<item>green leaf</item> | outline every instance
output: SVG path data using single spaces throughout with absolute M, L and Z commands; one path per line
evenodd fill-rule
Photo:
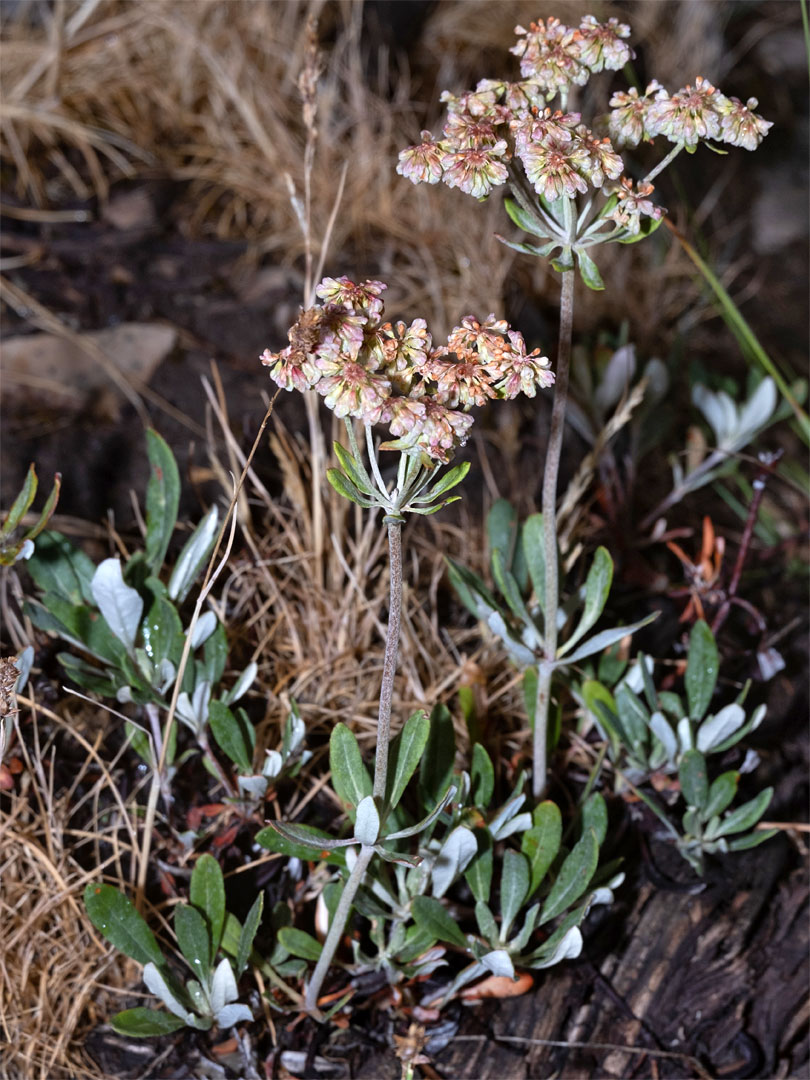
M 227 661 L 228 651 L 227 635 L 223 624 L 217 621 L 217 625 L 211 637 L 207 638 L 203 646 L 202 671 L 202 678 L 197 681 L 208 680 L 213 687 L 218 683 L 222 676 Z
M 418 792 L 423 807 L 428 810 L 434 808 L 447 790 L 452 778 L 455 759 L 455 735 L 452 717 L 447 707 L 443 704 L 436 704 L 430 715 L 430 729 L 428 738 L 419 768 Z
M 191 588 L 207 561 L 214 546 L 219 526 L 219 511 L 214 503 L 192 533 L 184 545 L 176 562 L 169 580 L 168 591 L 169 598 L 181 604 L 188 594 Z
M 548 232 L 541 218 L 530 215 L 517 201 L 507 196 L 504 200 L 504 206 L 509 217 L 516 226 L 524 231 L 544 239 L 548 236 Z
M 390 841 L 420 834 L 425 831 L 438 817 L 455 795 L 457 790 L 455 786 L 451 785 L 430 813 L 415 825 L 403 828 L 387 835 L 383 840 Z M 385 852 L 378 846 L 377 851 L 385 857 Z
M 174 455 L 165 441 L 154 429 L 146 429 L 147 451 L 151 469 L 146 495 L 146 527 L 145 550 L 146 559 L 153 573 L 158 574 L 162 566 L 176 522 L 180 491 L 179 475 Z
M 61 489 L 61 474 L 57 472 L 54 476 L 54 485 L 41 511 L 38 519 L 34 525 L 25 533 L 23 539 L 34 539 L 42 532 L 56 509 Z
M 582 829 L 583 835 L 592 829 L 599 845 L 603 844 L 607 834 L 608 822 L 607 807 L 604 798 L 599 792 L 595 792 L 587 800 L 582 809 Z
M 208 709 L 208 723 L 217 745 L 242 772 L 249 773 L 252 768 L 253 748 L 252 731 L 248 730 L 225 704 L 218 700 L 211 700 Z
M 127 897 L 110 885 L 89 883 L 84 890 L 84 902 L 87 913 L 95 928 L 120 951 L 143 966 L 150 961 L 160 968 L 165 966 L 165 961 L 154 936 L 144 920 Z
M 736 851 L 747 850 L 755 847 L 766 841 L 779 833 L 779 829 L 774 828 L 753 832 L 745 836 L 735 838 L 727 842 L 729 851 Z
M 181 952 L 197 979 L 203 982 L 207 979 L 212 966 L 212 954 L 208 928 L 202 915 L 196 908 L 180 903 L 174 910 L 174 929 Z
M 601 615 L 608 597 L 612 582 L 613 568 L 612 558 L 604 547 L 599 547 L 596 551 L 585 583 L 585 603 L 583 612 L 578 625 L 573 633 L 563 645 L 558 648 L 557 655 L 562 656 L 591 629 Z
M 588 830 L 575 846 L 565 860 L 544 904 L 539 921 L 540 925 L 556 917 L 573 904 L 586 890 L 598 864 L 599 848 L 594 830 Z
M 492 761 L 487 751 L 479 742 L 473 746 L 471 770 L 471 796 L 472 804 L 485 810 L 489 808 L 494 791 L 495 776 Z
M 620 753 L 623 744 L 630 745 L 630 741 L 622 725 L 618 715 L 616 701 L 608 689 L 596 680 L 587 680 L 582 686 L 582 695 L 585 706 L 592 715 L 600 728 L 604 731 L 610 741 L 612 755 L 615 760 Z
M 418 896 L 412 901 L 411 908 L 416 924 L 435 939 L 453 944 L 463 949 L 467 949 L 467 941 L 460 929 L 456 920 L 451 917 L 439 900 L 432 897 Z
M 607 685 L 616 685 L 628 666 L 628 660 L 620 655 L 622 647 L 618 643 L 603 652 L 599 659 L 597 677 L 600 682 Z
M 386 798 L 386 805 L 390 810 L 398 805 L 409 781 L 420 763 L 430 734 L 431 723 L 425 710 L 419 710 L 411 715 L 396 738 L 390 744 L 388 767 L 388 780 Z
M 198 859 L 193 869 L 190 886 L 190 903 L 203 914 L 207 922 L 211 941 L 211 958 L 215 957 L 221 940 L 225 916 L 225 892 L 222 871 L 218 862 L 211 854 L 204 853 Z
M 162 659 L 168 659 L 176 668 L 179 664 L 184 644 L 184 637 L 182 623 L 175 607 L 169 600 L 158 595 L 150 606 L 141 626 L 141 632 L 145 652 L 156 668 Z
M 144 607 L 143 601 L 138 592 L 124 583 L 119 558 L 110 558 L 103 561 L 97 568 L 92 580 L 91 587 L 94 599 L 112 634 L 124 645 L 128 652 L 132 652 Z
M 491 613 L 500 611 L 499 605 L 497 601 L 481 579 L 471 571 L 450 559 L 446 557 L 449 578 L 462 603 L 477 618 L 486 621 Z
M 488 546 L 490 558 L 496 549 L 503 553 L 505 565 L 510 569 L 518 534 L 518 522 L 517 513 L 508 500 L 504 499 L 498 499 L 493 504 L 487 516 L 486 523 Z
M 663 216 L 657 219 L 650 217 L 643 217 L 640 221 L 640 225 L 638 233 L 616 238 L 617 242 L 626 245 L 633 244 L 645 239 L 656 231 L 660 226 L 663 220 Z
M 112 1017 L 110 1022 L 114 1031 L 121 1035 L 138 1038 L 169 1035 L 185 1026 L 184 1020 L 167 1012 L 142 1007 L 138 1007 L 117 1013 Z
M 81 551 L 73 546 L 67 538 L 58 532 L 48 531 L 40 536 L 33 556 L 26 562 L 26 567 L 41 591 L 55 593 L 73 605 L 84 603 L 94 604 L 91 583 L 96 568 L 94 563 Z
M 732 802 L 737 792 L 740 773 L 732 770 L 720 775 L 712 782 L 702 816 L 707 821 L 716 815 L 722 814 Z
M 529 516 L 524 524 L 522 533 L 525 558 L 534 592 L 541 610 L 545 611 L 545 541 L 543 527 L 543 515 L 538 513 Z
M 356 737 L 342 721 L 334 727 L 330 740 L 330 766 L 332 774 L 332 784 L 341 801 L 350 811 L 353 820 L 353 811 L 364 798 L 372 793 L 372 782 L 362 758 Z
M 728 814 L 722 821 L 719 828 L 715 830 L 713 838 L 721 837 L 751 829 L 761 818 L 768 806 L 773 795 L 773 787 L 768 787 L 753 799 L 747 802 Z
M 649 731 L 650 715 L 640 698 L 631 688 L 624 684 L 618 688 L 616 695 L 616 708 L 631 751 L 639 760 L 645 760 L 649 739 Z
M 628 635 L 632 634 L 658 617 L 660 613 L 656 611 L 635 623 L 620 627 L 616 627 L 602 631 L 589 639 L 571 654 L 564 659 L 563 664 L 572 664 L 601 651 Z
M 264 899 L 264 892 L 259 892 L 256 897 L 248 913 L 239 935 L 236 957 L 236 972 L 238 978 L 244 972 L 248 964 L 256 934 L 262 918 Z
M 34 464 L 30 463 L 23 486 L 11 507 L 0 529 L 0 540 L 4 540 L 16 529 L 35 498 L 38 482 Z
M 505 599 L 512 613 L 529 627 L 534 629 L 534 623 L 529 614 L 514 576 L 507 569 L 504 553 L 499 549 L 495 549 L 492 554 L 492 571 L 497 587 Z
M 276 827 L 268 827 L 259 831 L 255 838 L 256 842 L 267 850 L 290 857 L 294 857 L 307 861 L 323 861 L 334 865 L 345 866 L 345 852 L 323 845 L 333 841 L 332 837 L 324 831 L 310 826 L 285 824 L 283 833 Z M 277 821 L 274 826 L 281 826 Z
M 600 291 L 605 289 L 603 280 L 596 264 L 583 248 L 575 247 L 574 251 L 579 264 L 580 275 L 583 281 L 588 288 L 595 291 Z
M 516 917 L 528 894 L 530 878 L 529 860 L 522 854 L 508 848 L 504 854 L 501 879 L 500 902 L 502 919 L 500 941 L 508 940 L 509 932 Z
M 322 945 L 311 935 L 304 931 L 291 927 L 283 927 L 278 934 L 278 940 L 289 953 L 304 959 L 317 962 L 322 952 Z
M 493 847 L 491 835 L 487 831 L 477 830 L 477 837 L 479 852 L 473 859 L 465 871 L 464 876 L 476 900 L 485 903 L 489 901 L 493 871 Z
M 327 480 L 338 494 L 364 508 L 370 508 L 378 504 L 376 502 L 363 495 L 347 476 L 338 469 L 330 468 L 327 472 Z
M 499 933 L 497 923 L 494 916 L 487 903 L 483 901 L 478 901 L 475 906 L 475 916 L 481 936 L 491 945 L 496 944 L 499 940 Z
M 521 837 L 521 852 L 529 859 L 530 879 L 528 898 L 536 892 L 559 851 L 562 835 L 562 820 L 559 808 L 552 801 L 544 801 L 535 808 L 532 815 L 533 825 Z
M 679 766 L 679 778 L 681 789 L 688 806 L 703 810 L 706 806 L 709 795 L 709 788 L 707 776 L 705 756 L 698 750 L 690 750 L 683 754 Z
M 439 478 L 437 482 L 412 501 L 415 503 L 432 502 L 463 481 L 470 469 L 471 463 L 467 461 L 455 466 Z
M 714 637 L 707 623 L 700 619 L 691 630 L 685 681 L 687 699 L 690 717 L 694 720 L 700 720 L 705 714 L 710 704 L 718 676 L 719 656 Z
M 376 492 L 370 477 L 362 464 L 345 448 L 336 440 L 333 444 L 334 453 L 345 475 L 358 491 L 363 494 L 374 498 Z

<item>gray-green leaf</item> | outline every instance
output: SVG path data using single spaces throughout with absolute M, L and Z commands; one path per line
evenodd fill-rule
M 147 451 L 151 471 L 146 493 L 146 523 L 145 556 L 151 571 L 157 575 L 161 569 L 176 522 L 180 491 L 179 475 L 174 455 L 163 438 L 154 429 L 146 429 Z
M 198 859 L 193 869 L 190 886 L 190 903 L 201 912 L 207 921 L 211 940 L 211 957 L 215 956 L 221 940 L 225 916 L 225 892 L 222 871 L 216 859 L 210 854 L 204 853 Z
M 113 945 L 130 958 L 143 965 L 150 961 L 160 968 L 165 962 L 154 936 L 144 920 L 129 899 L 110 885 L 89 883 L 84 890 L 84 904 L 91 922 Z
M 562 820 L 559 808 L 552 801 L 544 801 L 537 806 L 532 814 L 533 824 L 521 837 L 521 850 L 528 859 L 530 868 L 530 881 L 528 896 L 532 896 L 540 886 L 549 868 L 559 852 L 562 835 Z
M 457 922 L 450 916 L 439 900 L 425 896 L 416 896 L 412 903 L 412 911 L 416 924 L 435 939 L 453 944 L 463 949 L 467 949 L 467 941 L 460 929 Z
M 330 740 L 330 763 L 333 787 L 341 801 L 349 810 L 353 819 L 355 809 L 364 798 L 372 793 L 372 782 L 362 758 L 356 737 L 342 721 L 334 727 Z
M 196 978 L 203 982 L 207 979 L 212 965 L 211 945 L 205 920 L 200 912 L 195 908 L 185 904 L 179 904 L 174 910 L 174 929 L 180 949 Z
M 599 849 L 596 836 L 593 830 L 588 830 L 578 842 L 565 860 L 544 904 L 541 914 L 540 924 L 547 922 L 561 913 L 573 903 L 585 892 L 598 864 Z
M 529 863 L 524 855 L 508 848 L 504 854 L 501 882 L 500 901 L 502 919 L 500 941 L 507 941 L 513 923 L 528 894 L 530 878 Z
M 402 730 L 390 745 L 388 772 L 389 780 L 386 802 L 388 807 L 392 809 L 398 805 L 409 781 L 420 762 L 430 734 L 430 721 L 425 710 L 419 710 L 409 717 Z
M 701 620 L 696 622 L 691 632 L 685 680 L 687 699 L 690 717 L 694 720 L 699 720 L 704 716 L 710 704 L 718 676 L 719 656 L 714 636 L 706 621 Z

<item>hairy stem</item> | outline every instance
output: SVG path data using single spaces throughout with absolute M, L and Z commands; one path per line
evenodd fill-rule
M 361 851 L 341 894 L 319 959 L 305 993 L 305 1008 L 311 1014 L 319 1018 L 317 1003 L 321 988 L 343 933 L 353 901 L 366 870 L 374 853 L 373 846 L 362 845 Z
M 387 521 L 389 546 L 390 584 L 389 616 L 380 695 L 373 789 L 374 797 L 381 800 L 385 797 L 388 763 L 388 757 L 393 686 L 396 667 L 401 624 L 402 580 L 402 521 L 389 517 Z
M 542 502 L 545 562 L 544 657 L 538 667 L 538 679 L 533 742 L 533 794 L 536 799 L 542 798 L 546 787 L 546 749 L 552 677 L 557 648 L 558 570 L 556 523 L 556 496 L 567 399 L 572 336 L 575 272 L 571 270 L 562 273 L 559 334 L 554 397 L 543 481 Z
M 387 779 L 393 687 L 401 625 L 402 577 L 402 547 L 401 542 L 402 520 L 388 516 L 386 520 L 388 530 L 390 573 L 389 617 L 380 696 L 373 790 L 374 797 L 380 802 L 384 799 Z M 317 1001 L 323 982 L 338 946 L 345 927 L 353 900 L 374 853 L 373 846 L 363 845 L 357 861 L 342 892 L 319 959 L 305 993 L 305 1005 L 308 1012 L 318 1018 Z

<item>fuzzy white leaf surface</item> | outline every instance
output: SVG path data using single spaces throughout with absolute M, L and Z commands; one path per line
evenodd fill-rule
M 98 566 L 91 582 L 91 590 L 93 597 L 113 635 L 125 646 L 128 652 L 132 652 L 138 628 L 143 611 L 143 601 L 138 593 L 124 582 L 119 558 L 110 558 L 105 560 Z

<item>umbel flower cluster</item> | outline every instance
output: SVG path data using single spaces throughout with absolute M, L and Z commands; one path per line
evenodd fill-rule
M 354 417 L 369 425 L 386 424 L 392 437 L 381 449 L 397 450 L 432 463 L 448 463 L 455 449 L 466 442 L 473 419 L 468 410 L 497 398 L 511 399 L 521 393 L 534 398 L 537 389 L 554 384 L 548 358 L 537 349 L 528 353 L 522 335 L 491 314 L 483 323 L 469 315 L 452 331 L 446 344 L 434 346 L 424 319 L 415 319 L 411 324 L 383 322 L 385 283 L 372 280 L 357 284 L 345 277 L 324 279 L 315 291 L 322 303 L 303 311 L 288 333 L 290 345 L 276 354 L 266 349 L 261 358 L 276 385 L 287 390 L 315 389 L 339 418 Z
M 421 142 L 400 152 L 397 171 L 415 183 L 446 183 L 480 199 L 487 197 L 494 187 L 516 181 L 515 159 L 521 161 L 525 175 L 536 192 L 551 202 L 599 189 L 618 198 L 613 220 L 637 234 L 640 215 L 660 218 L 663 212 L 649 200 L 653 185 L 643 182 L 636 189 L 624 174 L 624 163 L 614 147 L 635 146 L 658 135 L 692 152 L 700 140 L 714 140 L 754 150 L 772 125 L 753 112 L 758 102 L 752 98 L 746 104 L 724 95 L 703 78 L 671 95 L 655 80 L 641 96 L 635 89 L 613 95 L 606 135 L 596 134 L 582 122 L 580 113 L 564 111 L 571 86 L 583 86 L 593 74 L 606 69 L 619 70 L 635 55 L 626 42 L 631 29 L 613 17 L 602 25 L 591 15 L 584 17 L 578 28 L 567 27 L 554 17 L 531 24 L 529 30 L 516 26 L 519 41 L 510 51 L 520 58 L 521 82 L 482 79 L 474 90 L 457 97 L 446 91 L 441 98 L 449 110 L 441 139 L 436 140 L 428 130 L 421 133 Z M 562 108 L 552 112 L 549 103 L 559 96 Z

